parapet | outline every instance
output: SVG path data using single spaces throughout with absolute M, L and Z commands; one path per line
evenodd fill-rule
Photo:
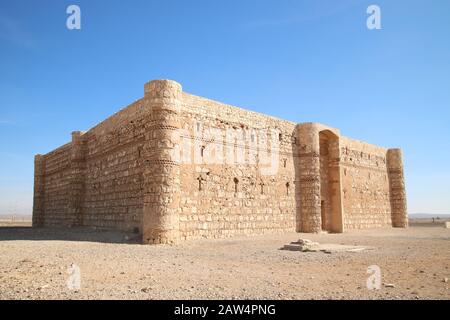
M 387 154 L 387 165 L 388 169 L 392 169 L 393 170 L 397 169 L 399 170 L 403 170 L 402 154 L 402 150 L 398 148 L 394 148 L 392 149 L 388 149 Z
M 182 86 L 178 82 L 171 80 L 154 80 L 149 82 L 144 85 L 144 97 L 152 101 L 156 102 L 175 102 L 181 100 L 182 90 Z

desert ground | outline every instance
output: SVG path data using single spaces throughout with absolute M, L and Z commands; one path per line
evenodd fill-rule
M 138 245 L 132 234 L 86 229 L 69 229 L 30 228 L 30 222 L 18 221 L 14 223 L 3 221 L 0 225 L 0 299 L 450 299 L 450 229 L 445 229 L 442 223 L 413 221 L 409 229 L 383 229 L 354 231 L 342 234 L 301 234 L 297 233 L 273 234 L 225 239 L 208 239 L 182 242 L 176 245 Z M 303 237 L 323 244 L 340 244 L 364 246 L 366 250 L 355 252 L 307 252 L 280 250 L 284 245 Z M 369 290 L 366 285 L 367 268 L 372 265 L 380 266 L 381 273 L 381 287 L 377 290 Z M 69 268 L 74 263 L 80 270 L 80 289 L 66 285 L 70 277 Z

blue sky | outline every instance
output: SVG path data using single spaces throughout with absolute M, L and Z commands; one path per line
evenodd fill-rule
M 409 212 L 450 213 L 450 138 L 450 0 L 369 1 L 358 0 L 228 1 L 195 0 L 185 1 L 113 0 L 65 1 L 44 0 L 36 1 L 0 1 L 0 213 L 31 213 L 33 181 L 33 156 L 37 153 L 45 153 L 70 140 L 70 131 L 85 130 L 143 95 L 143 84 L 151 79 L 170 78 L 181 83 L 185 91 L 297 122 L 316 121 L 340 128 L 343 135 L 388 147 L 402 147 L 404 152 Z M 75 3 L 81 7 L 81 30 L 67 30 L 66 25 L 66 7 Z M 366 26 L 367 8 L 371 3 L 381 7 L 382 30 L 368 30 Z

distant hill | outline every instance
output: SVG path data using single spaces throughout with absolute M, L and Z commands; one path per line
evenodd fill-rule
M 31 220 L 32 216 L 33 215 L 23 214 L 18 214 L 14 215 L 16 219 L 23 220 L 23 219 L 27 219 Z M 2 220 L 7 219 L 11 219 L 13 215 L 14 214 L 0 214 L 0 219 Z
M 428 219 L 440 217 L 438 218 L 442 219 L 450 219 L 450 214 L 440 214 L 422 213 L 413 213 L 415 214 L 410 214 L 407 216 L 411 219 Z

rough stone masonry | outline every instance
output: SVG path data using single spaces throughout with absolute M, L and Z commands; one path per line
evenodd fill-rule
M 294 123 L 227 105 L 183 92 L 180 84 L 170 80 L 155 80 L 145 84 L 143 97 L 86 132 L 74 131 L 70 142 L 44 155 L 35 155 L 35 170 L 33 220 L 33 227 L 51 226 L 64 227 L 82 226 L 132 231 L 142 236 L 142 243 L 171 243 L 186 239 L 227 237 L 240 234 L 261 234 L 271 232 L 326 232 L 340 233 L 346 230 L 392 226 L 406 228 L 408 223 L 401 149 L 387 149 L 342 136 L 339 130 L 319 123 Z

